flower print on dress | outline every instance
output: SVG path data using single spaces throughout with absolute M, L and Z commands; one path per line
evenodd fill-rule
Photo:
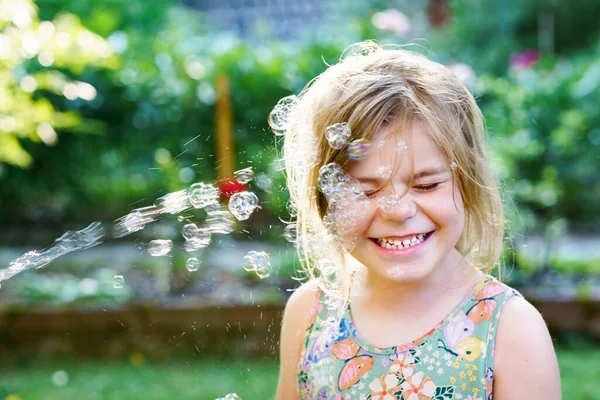
M 460 356 L 469 361 L 477 359 L 485 349 L 485 343 L 476 337 L 471 336 L 475 328 L 472 319 L 471 321 L 463 311 L 447 323 L 443 330 L 443 334 L 444 340 L 438 338 L 438 347 L 443 349 L 456 356 Z
M 425 377 L 423 372 L 420 371 L 407 378 L 401 383 L 402 393 L 402 400 L 429 400 L 436 394 L 436 387 L 431 377 Z
M 491 317 L 496 307 L 496 302 L 495 297 L 503 293 L 507 290 L 506 286 L 498 282 L 488 282 L 473 298 L 476 302 L 467 313 L 468 317 L 476 324 L 480 323 L 484 320 L 490 320 Z
M 371 400 L 397 400 L 397 396 L 394 394 L 401 390 L 400 384 L 400 380 L 396 374 L 391 373 L 383 375 L 379 378 L 374 379 L 369 385 Z
M 345 390 L 359 382 L 361 376 L 367 373 L 373 368 L 374 362 L 374 358 L 369 355 L 358 355 L 360 347 L 353 338 L 349 338 L 335 343 L 332 347 L 332 352 L 336 358 L 345 361 L 338 378 L 338 387 L 340 391 Z
M 410 354 L 405 354 L 398 354 L 397 357 L 390 366 L 388 370 L 389 373 L 394 373 L 400 378 L 412 376 L 415 368 L 415 358 Z

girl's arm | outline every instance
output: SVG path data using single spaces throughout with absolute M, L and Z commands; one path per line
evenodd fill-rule
M 493 394 L 493 400 L 561 400 L 560 374 L 556 355 L 548 329 L 540 313 L 528 302 L 522 298 L 516 296 L 507 301 L 500 317 L 496 340 L 495 363 Z
M 312 304 L 318 287 L 316 279 L 304 284 L 293 293 L 286 305 L 283 318 L 280 341 L 280 372 L 278 385 L 277 389 L 276 400 L 295 400 L 299 399 L 299 393 L 297 383 L 297 377 L 299 370 L 299 366 L 305 332 L 309 329 L 312 322 L 310 317 Z

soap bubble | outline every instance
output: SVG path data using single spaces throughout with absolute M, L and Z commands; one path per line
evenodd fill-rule
M 400 278 L 404 276 L 404 269 L 400 266 L 394 266 L 388 270 L 388 276 L 390 276 L 392 278 Z
M 386 213 L 388 213 L 392 212 L 395 206 L 399 204 L 400 198 L 400 196 L 396 193 L 394 193 L 389 195 L 378 198 L 378 205 L 381 210 Z
M 456 162 L 451 162 L 450 165 L 451 170 L 455 170 L 458 167 Z
M 189 240 L 195 237 L 196 233 L 199 229 L 196 224 L 192 223 L 188 223 L 183 226 L 182 229 L 181 233 L 185 240 Z
M 242 400 L 240 396 L 235 393 L 231 393 L 226 395 L 225 396 L 225 397 L 215 399 L 218 400 Z
M 318 187 L 323 193 L 327 198 L 330 202 L 335 196 L 337 190 L 340 183 L 346 182 L 350 179 L 346 175 L 341 167 L 336 163 L 330 163 L 323 166 L 319 169 L 318 183 Z
M 196 228 L 193 234 L 184 244 L 184 249 L 188 252 L 192 252 L 208 246 L 211 242 L 212 237 L 211 233 L 208 229 L 204 229 Z
M 171 193 L 170 193 L 157 199 L 157 202 L 161 208 L 161 213 L 178 214 L 190 208 L 191 208 L 190 200 L 186 189 Z
M 52 383 L 56 386 L 63 386 L 67 384 L 69 379 L 68 373 L 66 371 L 62 370 L 56 370 L 52 375 Z
M 120 238 L 143 229 L 149 223 L 156 221 L 161 211 L 156 205 L 151 205 L 151 206 L 135 209 L 128 214 L 114 221 L 113 232 L 113 236 L 116 238 Z
M 252 192 L 243 191 L 245 192 L 239 192 L 232 195 L 229 200 L 229 209 L 232 215 L 233 215 L 239 220 L 247 220 L 256 208 L 258 204 L 258 197 Z
M 391 165 L 383 164 L 378 167 L 378 168 L 376 172 L 376 175 L 381 178 L 385 180 L 389 179 L 392 175 L 392 169 Z
M 204 211 L 205 211 L 207 215 L 211 215 L 220 211 L 221 211 L 221 207 L 219 202 L 218 201 L 214 201 L 209 203 L 204 206 Z
M 191 185 L 189 192 L 189 200 L 195 209 L 203 208 L 210 204 L 217 203 L 219 196 L 219 191 L 212 185 L 200 182 L 195 184 Z
M 200 262 L 197 258 L 191 257 L 193 258 L 189 258 L 186 262 L 186 267 L 188 271 L 192 272 L 197 271 L 200 266 Z
M 270 259 L 269 255 L 265 252 L 253 251 L 249 251 L 244 258 L 243 266 L 244 270 L 249 271 L 255 271 L 257 275 L 262 279 L 269 277 L 271 272 L 271 266 Z
M 212 213 L 207 217 L 206 222 L 208 229 L 211 233 L 228 234 L 235 230 L 236 223 L 232 215 L 229 211 L 216 211 Z
M 286 203 L 286 208 L 290 216 L 293 218 L 297 217 L 297 207 L 294 202 L 290 201 L 288 201 L 287 205 Z
M 352 160 L 357 161 L 364 159 L 368 153 L 369 148 L 371 144 L 367 139 L 358 139 L 353 141 L 348 145 L 347 150 L 348 157 Z
M 148 245 L 147 251 L 150 255 L 155 257 L 158 256 L 164 256 L 170 253 L 171 249 L 172 251 L 173 244 L 171 240 L 163 240 L 160 239 L 156 240 L 152 240 Z
M 284 238 L 289 242 L 293 243 L 296 242 L 297 238 L 297 224 L 289 224 L 285 226 L 283 234 Z
M 292 95 L 280 99 L 269 115 L 268 118 L 268 122 L 274 134 L 278 136 L 283 136 L 288 128 L 290 116 L 296 109 L 298 101 L 296 96 Z
M 123 288 L 124 286 L 125 281 L 123 276 L 121 275 L 115 275 L 113 278 L 113 287 L 116 288 Z
M 399 153 L 401 153 L 405 151 L 408 147 L 405 140 L 399 139 L 396 144 L 396 151 Z
M 242 184 L 246 184 L 254 179 L 254 173 L 251 167 L 234 172 L 234 176 L 237 182 L 241 183 Z
M 347 143 L 350 138 L 352 133 L 350 128 L 347 122 L 333 124 L 327 127 L 325 133 L 327 139 L 331 147 L 338 150 L 343 148 Z

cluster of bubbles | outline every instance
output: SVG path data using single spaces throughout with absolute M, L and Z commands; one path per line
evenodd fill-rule
M 229 209 L 230 213 L 236 217 L 239 221 L 247 220 L 254 211 L 258 206 L 258 198 L 253 192 L 245 191 L 243 192 L 239 192 L 232 195 L 229 200 Z
M 27 252 L 10 263 L 6 269 L 0 271 L 0 281 L 8 279 L 20 272 L 30 269 L 43 267 L 55 259 L 68 253 L 87 249 L 102 243 L 105 236 L 105 232 L 103 226 L 98 222 L 94 222 L 82 230 L 76 231 L 68 231 L 61 236 L 48 248 L 40 251 L 36 250 Z
M 277 136 L 284 136 L 289 127 L 291 118 L 298 105 L 298 100 L 296 96 L 292 95 L 280 99 L 269 115 L 268 118 L 268 122 L 273 132 Z
M 244 257 L 243 268 L 249 272 L 254 271 L 259 278 L 263 279 L 269 277 L 271 273 L 271 264 L 269 255 L 265 252 L 259 251 L 249 251 Z
M 346 121 L 342 123 L 338 123 L 331 125 L 326 128 L 325 135 L 327 139 L 330 146 L 335 149 L 339 150 L 346 146 L 351 136 L 352 132 L 348 123 Z
M 341 244 L 347 251 L 351 251 L 355 243 L 356 238 L 354 234 L 356 222 L 364 216 L 365 212 L 365 207 L 368 203 L 368 199 L 361 188 L 359 183 L 349 177 L 337 163 L 330 163 L 321 167 L 319 171 L 318 182 L 318 189 L 323 193 L 327 200 L 328 205 L 328 209 L 323 221 L 328 231 L 336 237 L 338 244 Z
M 165 214 L 179 214 L 192 209 L 201 209 L 207 214 L 202 228 L 193 222 L 184 223 L 180 233 L 185 240 L 183 247 L 185 251 L 191 253 L 206 247 L 212 242 L 212 234 L 231 234 L 236 228 L 236 219 L 240 221 L 247 220 L 255 209 L 259 208 L 259 199 L 253 192 L 247 191 L 236 193 L 230 197 L 228 207 L 222 206 L 220 202 L 220 192 L 214 185 L 202 182 L 192 184 L 189 188 L 167 194 L 157 199 L 155 203 L 149 206 L 135 209 L 114 221 L 112 232 L 114 238 L 121 238 L 144 229 L 147 225 L 162 219 Z M 105 232 L 101 223 L 95 222 L 80 231 L 68 231 L 56 240 L 52 246 L 44 250 L 29 251 L 11 262 L 7 269 L 0 269 L 0 282 L 7 279 L 24 270 L 43 267 L 55 259 L 70 252 L 87 249 L 102 243 L 105 237 Z M 154 257 L 168 256 L 174 247 L 171 239 L 154 239 L 147 244 L 147 252 Z M 271 267 L 267 255 L 265 264 L 259 256 L 254 269 L 261 278 L 270 276 Z M 234 172 L 235 179 L 242 184 L 246 184 L 254 179 L 254 173 L 251 167 Z M 186 262 L 186 268 L 190 271 L 197 271 L 202 263 L 197 258 L 191 257 Z M 118 289 L 124 287 L 125 281 L 123 275 L 114 275 L 113 286 Z M 291 101 L 282 102 L 282 109 L 291 106 Z M 186 218 L 179 216 L 178 221 L 183 222 Z

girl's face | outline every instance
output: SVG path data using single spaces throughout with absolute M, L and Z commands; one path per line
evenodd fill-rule
M 353 162 L 348 171 L 349 175 L 358 181 L 369 199 L 356 223 L 353 234 L 356 243 L 350 254 L 368 268 L 368 273 L 394 281 L 416 281 L 424 278 L 461 258 L 455 247 L 463 231 L 464 225 L 464 208 L 459 189 L 452 182 L 452 170 L 448 161 L 439 151 L 426 133 L 426 125 L 415 123 L 411 129 L 400 131 L 393 124 L 383 126 L 373 136 L 369 153 L 360 161 Z M 412 181 L 411 171 L 415 172 Z

